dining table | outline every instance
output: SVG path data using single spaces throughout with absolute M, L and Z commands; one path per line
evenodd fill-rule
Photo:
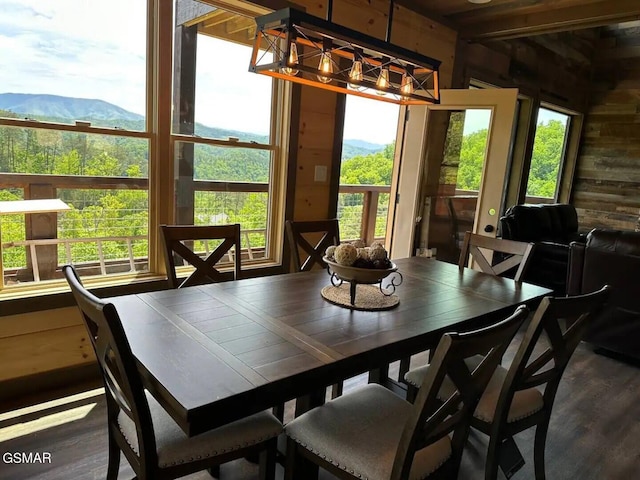
M 108 298 L 117 310 L 146 388 L 168 412 L 187 435 L 192 436 L 293 399 L 316 398 L 298 408 L 301 412 L 324 400 L 324 390 L 327 386 L 365 372 L 385 372 L 389 363 L 435 347 L 443 333 L 481 328 L 508 316 L 518 305 L 526 304 L 533 308 L 544 296 L 553 293 L 549 289 L 504 278 L 424 257 L 413 257 L 394 261 L 403 279 L 394 292 L 400 302 L 393 309 L 372 311 L 355 310 L 329 302 L 321 294 L 321 290 L 332 282 L 326 270 L 276 275 Z M 375 376 L 371 379 L 382 381 L 385 375 Z

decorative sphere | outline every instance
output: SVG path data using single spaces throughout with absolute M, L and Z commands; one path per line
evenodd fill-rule
M 359 249 L 362 248 L 363 248 L 366 246 L 365 242 L 361 239 L 357 239 L 350 243 L 355 247 Z
M 328 246 L 325 252 L 325 256 L 330 259 L 333 259 L 336 247 L 335 245 Z
M 368 261 L 369 259 L 369 248 L 367 247 L 363 247 L 365 248 L 358 248 L 357 250 L 358 258 L 361 259 Z
M 334 255 L 335 260 L 338 264 L 346 266 L 350 266 L 354 263 L 357 258 L 357 248 L 351 244 L 341 244 L 335 248 Z
M 374 241 L 370 246 L 370 248 L 384 248 L 384 244 L 382 242 L 378 241 Z
M 369 256 L 370 260 L 374 261 L 377 260 L 384 260 L 388 258 L 386 250 L 382 247 L 371 247 L 369 251 Z

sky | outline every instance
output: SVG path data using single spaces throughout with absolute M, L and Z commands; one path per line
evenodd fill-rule
M 107 2 L 79 0 L 0 0 L 0 93 L 36 93 L 103 100 L 138 114 L 145 114 L 145 102 L 146 2 L 142 0 L 111 0 Z M 248 73 L 250 47 L 225 43 L 225 49 L 219 48 L 220 41 L 200 35 L 198 39 L 195 120 L 209 126 L 267 135 L 269 129 L 270 77 Z M 344 138 L 362 140 L 377 144 L 387 144 L 395 140 L 399 107 L 389 103 L 348 95 Z M 487 126 L 487 110 L 468 113 L 465 134 Z M 555 112 L 541 111 L 538 123 L 554 117 Z

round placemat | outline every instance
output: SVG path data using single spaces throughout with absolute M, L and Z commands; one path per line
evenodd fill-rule
M 350 283 L 344 282 L 341 286 L 337 287 L 332 285 L 325 286 L 321 291 L 322 297 L 334 304 L 350 309 L 368 311 L 388 310 L 396 307 L 399 303 L 399 298 L 396 294 L 387 296 L 382 293 L 378 285 L 358 284 L 356 288 L 355 303 L 353 306 L 350 301 Z

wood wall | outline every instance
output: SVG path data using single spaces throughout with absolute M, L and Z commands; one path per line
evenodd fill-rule
M 585 128 L 575 176 L 572 202 L 577 208 L 581 227 L 587 228 L 596 227 L 633 230 L 640 213 L 640 20 L 602 29 L 595 58 L 588 113 L 585 119 Z

